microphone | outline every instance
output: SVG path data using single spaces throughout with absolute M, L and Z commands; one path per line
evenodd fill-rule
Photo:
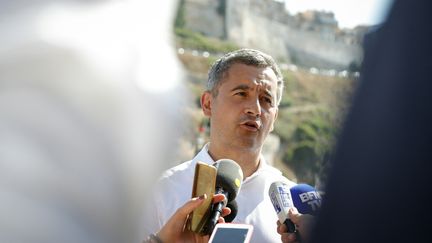
M 300 213 L 305 214 L 316 215 L 318 212 L 321 206 L 322 199 L 318 191 L 313 187 L 307 184 L 299 184 L 297 185 L 292 187 L 290 190 L 292 197 L 293 202 L 295 207 L 297 208 Z
M 239 165 L 235 161 L 228 159 L 221 159 L 215 162 L 217 170 L 216 181 L 215 194 L 224 194 L 229 202 L 233 201 L 237 195 L 241 187 L 241 184 L 243 180 L 243 173 Z M 212 212 L 211 216 L 204 230 L 205 234 L 211 234 L 221 214 L 222 209 L 225 205 L 224 206 L 224 202 L 220 202 L 213 205 Z
M 236 200 L 231 200 L 233 201 L 229 201 L 226 206 L 227 207 L 231 209 L 231 213 L 228 215 L 224 217 L 226 223 L 229 223 L 233 221 L 236 216 L 238 212 L 238 206 Z
M 269 196 L 279 219 L 279 222 L 286 225 L 289 233 L 293 233 L 296 232 L 296 227 L 294 223 L 289 219 L 288 214 L 288 209 L 294 206 L 291 194 L 289 187 L 286 183 L 279 181 L 274 182 L 270 185 L 269 192 Z

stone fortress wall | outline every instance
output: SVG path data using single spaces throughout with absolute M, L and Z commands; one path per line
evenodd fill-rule
M 284 3 L 272 0 L 184 0 L 186 27 L 192 30 L 197 31 L 207 36 L 229 40 L 243 47 L 248 47 L 260 49 L 272 55 L 277 59 L 295 63 L 302 66 L 343 70 L 353 63 L 359 65 L 362 59 L 361 40 L 368 27 L 359 27 L 354 29 L 344 30 L 339 29 L 333 13 L 312 11 L 305 12 L 300 14 L 292 15 L 286 10 Z

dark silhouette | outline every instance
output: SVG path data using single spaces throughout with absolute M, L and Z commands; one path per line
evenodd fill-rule
M 360 85 L 335 154 L 321 213 L 318 218 L 312 242 L 430 242 L 432 238 L 429 225 L 432 214 L 429 206 L 432 181 L 431 170 L 432 146 L 432 111 L 430 103 L 432 86 L 432 29 L 430 25 L 432 21 L 432 2 L 424 0 L 420 1 L 395 1 L 386 22 L 370 37 L 366 37 L 365 58 L 362 68 Z

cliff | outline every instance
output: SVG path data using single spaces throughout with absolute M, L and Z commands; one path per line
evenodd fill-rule
M 359 28 L 351 30 L 340 30 L 332 13 L 311 11 L 295 15 L 291 15 L 285 8 L 284 3 L 271 0 L 184 0 L 184 6 L 185 27 L 208 36 L 232 41 L 240 46 L 260 49 L 272 55 L 277 59 L 308 67 L 312 67 L 342 70 L 353 64 L 360 65 L 362 58 L 361 40 L 367 28 Z

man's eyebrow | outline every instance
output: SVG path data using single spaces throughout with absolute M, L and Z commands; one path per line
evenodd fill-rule
M 239 89 L 242 90 L 248 90 L 251 88 L 247 85 L 245 84 L 241 84 L 237 86 L 232 89 L 231 91 L 234 91 Z
M 268 97 L 273 97 L 273 95 L 269 90 L 265 89 L 264 91 L 265 95 L 270 96 Z
M 237 90 L 247 90 L 251 89 L 249 85 L 245 84 L 241 84 L 237 86 L 232 89 L 231 88 L 231 92 Z M 264 91 L 263 91 L 266 96 L 273 97 L 273 95 L 268 89 L 264 89 Z

